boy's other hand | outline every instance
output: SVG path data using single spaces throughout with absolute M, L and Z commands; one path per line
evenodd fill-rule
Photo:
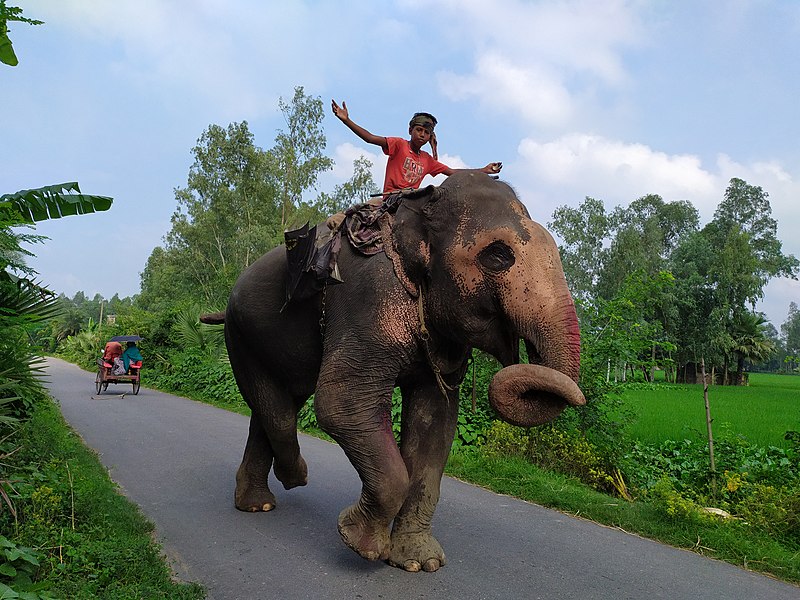
M 502 162 L 492 162 L 485 166 L 482 170 L 484 173 L 491 174 L 496 174 L 500 172 L 502 168 Z
M 438 144 L 436 136 L 434 132 L 432 132 L 429 141 L 432 151 L 431 153 L 434 160 L 438 160 Z
M 348 110 L 346 106 L 346 102 L 343 101 L 341 107 L 332 99 L 331 104 L 332 110 L 335 116 L 341 120 L 346 121 L 349 117 Z

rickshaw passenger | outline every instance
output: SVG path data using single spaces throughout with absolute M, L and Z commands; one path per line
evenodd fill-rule
M 139 362 L 143 360 L 143 358 L 135 342 L 131 341 L 127 341 L 127 347 L 122 354 L 122 358 L 125 370 L 126 374 L 130 367 L 131 362 Z
M 113 365 L 115 359 L 120 357 L 123 353 L 122 345 L 116 341 L 109 341 L 105 346 L 103 357 L 103 360 L 107 363 Z

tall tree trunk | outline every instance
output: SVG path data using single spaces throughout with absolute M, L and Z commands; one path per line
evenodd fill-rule
M 725 354 L 724 363 L 724 367 L 723 380 L 722 384 L 724 385 L 728 385 L 728 380 L 729 362 L 729 358 L 727 354 Z
M 650 382 L 654 382 L 655 378 L 655 371 L 656 351 L 656 347 L 655 342 L 652 346 L 651 353 L 650 379 Z

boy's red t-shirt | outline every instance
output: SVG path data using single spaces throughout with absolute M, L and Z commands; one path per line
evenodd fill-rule
M 428 153 L 421 150 L 419 154 L 414 154 L 407 139 L 396 137 L 387 137 L 388 151 L 384 153 L 389 156 L 386 168 L 383 193 L 409 188 L 417 189 L 425 175 L 429 174 L 433 176 L 440 174 L 448 170 L 448 166 L 436 160 Z

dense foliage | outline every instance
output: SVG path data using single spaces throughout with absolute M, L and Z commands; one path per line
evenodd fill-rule
M 577 208 L 558 207 L 549 226 L 563 240 L 560 249 L 567 278 L 579 302 L 581 327 L 594 333 L 589 342 L 603 347 L 601 354 L 606 363 L 609 378 L 626 379 L 628 369 L 641 371 L 650 381 L 656 366 L 661 366 L 672 376 L 694 382 L 693 373 L 701 358 L 722 383 L 745 383 L 745 366 L 762 365 L 777 367 L 791 352 L 788 345 L 793 338 L 792 311 L 781 339 L 775 336 L 763 316 L 753 313 L 753 305 L 762 297 L 765 285 L 772 277 L 796 277 L 800 263 L 794 256 L 783 254 L 766 191 L 734 177 L 729 184 L 711 222 L 700 228 L 697 210 L 686 201 L 666 202 L 658 195 L 648 195 L 608 213 L 600 200 L 588 198 Z

